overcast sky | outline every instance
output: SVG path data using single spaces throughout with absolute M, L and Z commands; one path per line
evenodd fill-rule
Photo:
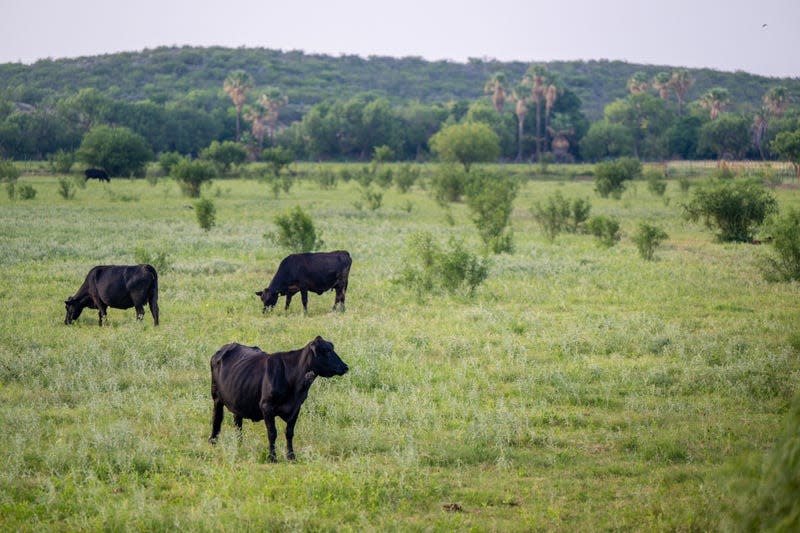
M 29 63 L 44 58 L 67 58 L 173 45 L 255 47 L 340 55 L 420 56 L 429 60 L 447 59 L 462 62 L 471 57 L 526 61 L 606 59 L 678 67 L 705 67 L 728 71 L 741 71 L 776 77 L 800 77 L 800 0 L 481 0 L 306 0 L 122 0 L 0 0 L 0 63 L 17 62 Z

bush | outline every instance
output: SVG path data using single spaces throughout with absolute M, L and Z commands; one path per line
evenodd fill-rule
M 327 168 L 320 168 L 316 176 L 316 180 L 320 188 L 324 190 L 328 190 L 335 189 L 337 185 L 338 177 L 336 173 L 331 170 Z
M 68 200 L 74 198 L 76 192 L 74 182 L 68 179 L 69 178 L 60 177 L 58 181 L 59 185 L 58 191 L 60 195 L 63 199 Z
M 449 250 L 443 250 L 434 240 L 430 233 L 423 232 L 412 235 L 407 242 L 407 252 L 406 267 L 399 277 L 398 282 L 415 289 L 418 294 L 427 294 L 441 290 L 452 293 L 462 290 L 472 295 L 475 290 L 488 276 L 489 263 L 487 259 L 481 259 L 464 248 L 462 244 L 451 239 L 449 243 Z
M 125 127 L 113 127 L 103 125 L 93 127 L 84 137 L 76 155 L 77 159 L 88 165 L 105 169 L 110 176 L 121 176 L 128 177 L 132 175 L 142 178 L 145 174 L 147 162 L 153 158 L 152 152 L 144 137 Z
M 165 175 L 170 175 L 174 166 L 184 159 L 182 155 L 177 152 L 166 152 L 162 154 L 159 158 L 159 165 Z
M 273 220 L 278 229 L 277 234 L 270 234 L 264 236 L 274 241 L 278 244 L 295 252 L 309 252 L 322 246 L 323 242 L 318 237 L 312 219 L 298 205 L 296 207 L 282 214 L 277 215 Z
M 13 163 L 12 161 L 0 159 L 0 182 L 6 183 L 6 189 L 9 199 L 13 200 L 16 196 L 16 183 L 19 176 L 20 172 Z
M 451 202 L 459 202 L 465 191 L 466 183 L 466 172 L 462 169 L 454 165 L 440 165 L 439 169 L 434 175 L 431 183 L 433 195 L 437 202 L 441 205 Z
M 636 246 L 641 257 L 646 260 L 652 260 L 654 257 L 654 253 L 663 240 L 667 239 L 668 235 L 661 228 L 645 223 L 640 223 L 637 231 L 634 235 L 632 239 Z
M 588 231 L 598 239 L 600 245 L 607 247 L 612 247 L 620 240 L 619 229 L 619 222 L 615 219 L 601 215 L 594 217 L 588 221 L 587 226 Z
M 52 172 L 59 174 L 69 174 L 75 161 L 75 154 L 72 152 L 68 152 L 60 148 L 58 151 L 48 156 L 49 165 Z
M 715 179 L 696 189 L 692 200 L 684 206 L 685 216 L 690 220 L 695 221 L 702 218 L 709 229 L 718 229 L 717 237 L 720 241 L 727 242 L 733 241 L 744 242 L 750 241 L 757 227 L 771 214 L 777 211 L 777 203 L 773 194 L 757 180 L 723 180 Z
M 163 248 L 152 253 L 143 245 L 139 244 L 134 251 L 134 259 L 137 264 L 149 264 L 154 267 L 159 275 L 171 271 L 172 265 L 167 249 Z
M 650 170 L 645 173 L 645 178 L 648 190 L 653 194 L 660 197 L 665 194 L 667 186 L 667 182 L 662 172 L 655 170 Z
M 17 194 L 21 199 L 26 200 L 30 200 L 36 198 L 37 191 L 34 187 L 28 184 L 22 184 L 17 187 Z
M 268 163 L 269 168 L 274 176 L 279 176 L 282 170 L 292 163 L 294 161 L 294 157 L 291 151 L 282 147 L 272 147 L 263 150 L 261 154 L 261 159 Z
M 211 163 L 205 161 L 195 160 L 190 160 L 185 158 L 172 166 L 171 175 L 179 184 L 184 194 L 189 197 L 194 198 L 199 198 L 201 188 L 204 183 L 211 183 L 211 181 L 217 174 L 215 166 Z
M 594 173 L 596 177 L 595 184 L 595 190 L 601 197 L 606 198 L 610 196 L 616 199 L 620 198 L 625 189 L 625 181 L 632 180 L 641 175 L 642 169 L 641 163 L 637 159 L 628 157 L 622 157 L 615 160 L 600 163 L 595 166 Z
M 408 192 L 420 176 L 420 168 L 407 163 L 401 166 L 394 177 L 394 182 L 400 192 L 404 193 Z
M 239 143 L 232 141 L 213 141 L 211 144 L 200 152 L 200 158 L 215 163 L 222 173 L 227 173 L 235 165 L 240 165 L 246 160 L 247 152 L 245 148 Z
M 207 198 L 203 198 L 198 201 L 194 205 L 198 223 L 203 230 L 208 231 L 215 225 L 216 211 L 213 201 Z
M 534 205 L 533 214 L 534 218 L 540 225 L 546 238 L 552 243 L 560 232 L 565 231 L 572 233 L 576 233 L 582 230 L 591 210 L 591 205 L 589 201 L 584 199 L 575 199 L 570 202 L 558 190 L 556 193 L 548 198 L 544 205 L 538 202 Z
M 487 248 L 494 253 L 513 252 L 513 239 L 509 224 L 514 202 L 519 188 L 518 182 L 511 178 L 486 173 L 476 172 L 470 178 L 467 188 L 467 204 L 473 215 L 473 220 L 478 230 L 480 236 Z
M 383 193 L 370 187 L 361 187 L 361 198 L 365 201 L 367 206 L 370 210 L 374 211 L 378 209 L 382 206 Z
M 773 220 L 769 228 L 769 233 L 772 237 L 772 244 L 775 254 L 764 258 L 762 269 L 765 279 L 772 282 L 785 281 L 800 281 L 800 209 L 790 209 L 788 213 Z

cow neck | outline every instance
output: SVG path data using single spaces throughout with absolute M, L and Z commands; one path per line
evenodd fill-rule
M 316 376 L 312 369 L 311 360 L 313 355 L 311 350 L 308 345 L 294 353 L 296 354 L 296 364 L 290 366 L 292 369 L 292 373 L 296 373 L 296 375 L 292 377 L 302 381 L 312 381 Z

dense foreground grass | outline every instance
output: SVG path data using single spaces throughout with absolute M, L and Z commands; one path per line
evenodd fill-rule
M 60 198 L 56 177 L 22 177 L 39 191 L 34 201 L 0 199 L 0 423 L 0 530 L 416 531 L 481 531 L 716 530 L 733 527 L 751 503 L 747 497 L 800 383 L 799 285 L 764 283 L 756 263 L 766 246 L 716 244 L 708 231 L 681 218 L 679 187 L 670 182 L 665 202 L 639 184 L 617 201 L 596 198 L 590 181 L 527 182 L 520 192 L 513 218 L 516 252 L 493 257 L 489 278 L 473 295 L 423 295 L 393 282 L 403 267 L 406 237 L 427 230 L 443 240 L 453 235 L 477 251 L 480 242 L 464 205 L 444 210 L 419 186 L 404 195 L 389 189 L 379 210 L 357 209 L 358 187 L 352 182 L 324 191 L 309 179 L 276 200 L 266 185 L 250 180 L 217 181 L 209 192 L 217 208 L 217 226 L 205 233 L 175 183 L 115 180 L 109 184 L 91 183 L 70 201 Z M 318 334 L 332 341 L 352 371 L 344 377 L 316 381 L 301 414 L 295 439 L 298 462 L 265 463 L 266 437 L 263 424 L 245 423 L 243 444 L 237 445 L 228 412 L 217 447 L 207 445 L 211 412 L 208 359 L 224 343 L 236 341 L 274 351 L 300 347 Z M 298 204 L 314 218 L 327 249 L 349 249 L 353 259 L 346 313 L 329 313 L 334 294 L 311 295 L 306 317 L 297 298 L 290 309 L 263 316 L 254 290 L 264 289 L 285 251 L 266 240 L 274 215 Z M 109 310 L 110 325 L 99 329 L 95 311 L 87 310 L 74 326 L 64 326 L 64 299 L 75 292 L 92 265 L 134 263 L 136 247 L 166 253 L 172 268 L 160 274 L 161 326 L 135 321 L 133 310 Z M 625 237 L 614 248 L 600 248 L 589 235 L 562 235 L 549 244 L 535 224 L 529 208 L 558 189 L 567 197 L 590 198 L 593 213 L 618 217 Z M 644 220 L 664 228 L 670 237 L 651 262 L 642 261 L 628 237 Z M 780 206 L 800 205 L 797 190 L 777 190 Z

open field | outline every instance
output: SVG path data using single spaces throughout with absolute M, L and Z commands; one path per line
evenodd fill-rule
M 667 187 L 668 201 L 651 195 L 640 181 L 619 200 L 599 199 L 586 180 L 527 181 L 516 201 L 513 222 L 516 252 L 492 257 L 490 275 L 473 296 L 438 294 L 423 296 L 393 282 L 403 267 L 406 238 L 417 231 L 430 231 L 444 242 L 452 235 L 478 251 L 478 236 L 463 203 L 444 211 L 419 185 L 406 195 L 388 188 L 378 211 L 354 207 L 360 193 L 354 181 L 324 191 L 310 178 L 276 199 L 266 185 L 255 180 L 217 180 L 207 192 L 217 208 L 217 225 L 208 232 L 199 229 L 191 203 L 172 180 L 91 182 L 70 201 L 60 198 L 56 177 L 26 174 L 18 181 L 37 188 L 33 201 L 0 199 L 0 417 L 0 530 L 297 531 L 716 531 L 733 523 L 800 385 L 800 284 L 769 284 L 762 280 L 756 261 L 768 246 L 715 243 L 709 231 L 680 217 L 684 196 L 674 180 Z M 315 382 L 299 418 L 295 437 L 296 463 L 287 463 L 280 421 L 277 464 L 265 463 L 266 436 L 263 424 L 245 423 L 243 444 L 237 445 L 229 412 L 216 448 L 206 442 L 210 429 L 209 358 L 224 343 L 236 341 L 271 351 L 299 348 L 318 334 L 330 340 L 351 370 L 346 376 Z M 264 317 L 254 291 L 264 289 L 285 251 L 265 239 L 275 215 L 297 204 L 312 216 L 328 249 L 348 249 L 353 257 L 346 313 L 330 313 L 334 294 L 309 295 L 309 316 L 303 316 L 299 300 Z M 87 309 L 74 326 L 64 326 L 64 305 L 93 265 L 134 263 L 136 248 L 166 253 L 171 269 L 159 273 L 161 326 L 135 320 L 133 310 L 109 310 L 110 325 L 99 329 L 95 312 Z M 619 218 L 624 238 L 613 248 L 600 248 L 591 236 L 563 234 L 549 244 L 534 221 L 529 208 L 558 190 L 568 198 L 589 198 L 594 213 Z M 652 262 L 642 260 L 628 237 L 644 219 L 670 234 Z M 800 207 L 800 190 L 777 188 L 778 205 Z

